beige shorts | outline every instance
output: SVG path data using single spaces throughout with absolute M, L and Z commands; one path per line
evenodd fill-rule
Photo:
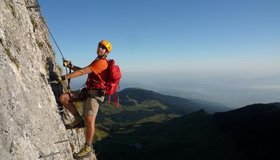
M 104 102 L 104 98 L 106 97 L 100 95 L 98 90 L 88 90 L 86 95 L 85 93 L 78 90 L 79 91 L 75 91 L 71 92 L 71 97 L 73 101 L 83 101 L 85 102 L 83 106 L 83 115 L 86 116 L 97 115 L 99 107 L 99 103 L 102 102 Z

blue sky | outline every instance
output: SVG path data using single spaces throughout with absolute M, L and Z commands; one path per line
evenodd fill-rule
M 117 0 L 83 0 L 79 1 L 53 0 L 39 0 L 43 14 L 65 57 L 81 67 L 88 65 L 95 57 L 97 43 L 104 38 L 112 42 L 113 48 L 110 57 L 116 59 L 124 74 L 124 81 L 150 81 L 148 80 L 159 81 L 163 79 L 177 83 L 177 81 L 192 81 L 201 82 L 201 88 L 218 78 L 226 84 L 240 81 L 239 85 L 246 85 L 252 78 L 260 80 L 255 84 L 260 88 L 273 85 L 279 86 L 280 65 L 279 61 L 280 57 L 280 0 L 274 0 Z M 271 77 L 276 77 L 275 81 L 271 82 Z M 61 57 L 56 51 L 59 62 Z

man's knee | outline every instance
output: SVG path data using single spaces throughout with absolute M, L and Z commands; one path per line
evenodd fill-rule
M 70 99 L 68 94 L 65 93 L 63 94 L 59 97 L 60 102 L 63 104 L 67 104 L 69 100 Z

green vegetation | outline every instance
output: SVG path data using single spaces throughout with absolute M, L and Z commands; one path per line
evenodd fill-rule
M 102 152 L 98 154 L 100 159 L 124 159 L 163 159 L 169 156 L 170 159 L 185 157 L 186 150 L 189 154 L 188 158 L 192 158 L 196 154 L 196 150 L 202 150 L 207 153 L 202 157 L 205 158 L 213 152 L 219 149 L 232 147 L 227 145 L 231 141 L 228 137 L 218 131 L 217 126 L 213 121 L 211 115 L 207 114 L 206 112 L 202 111 L 184 116 L 189 113 L 201 109 L 198 105 L 187 100 L 176 97 L 162 95 L 151 91 L 133 89 L 129 89 L 120 93 L 120 100 L 121 106 L 118 108 L 105 102 L 105 103 L 101 105 L 97 118 L 97 128 L 95 140 L 96 148 Z M 228 153 L 227 151 L 217 154 L 223 156 Z M 195 148 L 195 150 L 191 150 L 188 148 Z M 209 145 L 211 149 L 208 151 Z M 166 152 L 169 154 L 161 154 Z
M 112 104 L 108 104 L 108 102 L 101 104 L 97 118 L 97 129 L 96 134 L 99 135 L 96 139 L 102 140 L 108 136 L 117 133 L 131 133 L 140 127 L 148 123 L 161 123 L 176 118 L 183 116 L 194 111 L 198 111 L 202 107 L 197 104 L 185 99 L 177 97 L 163 95 L 155 92 L 141 89 L 129 88 L 131 89 L 126 89 L 120 92 L 120 107 L 116 107 Z
M 101 140 L 109 136 L 109 134 L 103 130 L 102 130 L 98 128 L 96 130 L 96 135 L 95 133 L 93 142 L 96 143 L 96 142 Z
M 142 159 L 149 160 L 168 160 L 172 159 L 181 160 L 248 160 L 262 159 L 271 160 L 277 159 L 278 155 L 278 146 L 280 130 L 280 103 L 273 103 L 271 104 L 258 104 L 249 106 L 231 111 L 217 113 L 213 115 L 209 114 L 202 110 L 161 122 L 136 123 L 119 128 L 113 132 L 108 136 L 95 144 L 95 147 L 98 154 L 97 158 L 102 160 L 113 159 L 129 160 L 131 159 L 138 160 Z M 161 114 L 152 117 L 161 117 Z
M 132 132 L 128 133 L 124 132 L 118 132 L 110 136 L 111 137 L 97 143 L 97 147 L 101 152 L 99 158 L 104 159 L 109 159 L 112 157 L 116 157 L 113 159 L 187 159 L 197 160 L 204 159 L 221 159 L 228 156 L 232 148 L 231 143 L 231 139 L 226 135 L 220 132 L 219 128 L 212 118 L 212 116 L 202 111 L 160 123 L 146 123 L 137 128 Z
M 139 103 L 137 102 L 132 106 L 128 106 L 122 105 L 118 108 L 112 105 L 108 105 L 106 102 L 102 105 L 101 106 L 97 117 L 97 121 L 98 125 L 100 125 L 106 128 L 107 128 L 107 130 L 111 132 L 116 130 L 121 127 L 135 125 L 150 122 L 162 122 L 168 120 L 172 118 L 177 117 L 182 115 L 182 113 L 171 113 L 167 110 L 168 108 L 167 106 L 163 105 L 157 101 L 151 100 L 146 100 L 148 101 L 143 101 Z

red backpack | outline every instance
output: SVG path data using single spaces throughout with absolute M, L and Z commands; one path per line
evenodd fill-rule
M 113 59 L 109 59 L 108 61 L 107 59 L 108 65 L 108 79 L 105 85 L 104 93 L 108 95 L 108 103 L 110 103 L 110 98 L 114 93 L 114 101 L 115 105 L 119 106 L 119 98 L 117 94 L 119 87 L 120 80 L 122 76 L 119 66 L 117 65 Z
M 89 74 L 86 83 L 86 85 L 88 89 L 92 88 L 101 89 L 103 90 L 103 94 L 106 95 L 108 95 L 108 103 L 110 103 L 111 94 L 112 96 L 114 93 L 114 101 L 116 106 L 119 106 L 119 98 L 117 94 L 117 92 L 119 88 L 119 83 L 122 75 L 120 69 L 118 65 L 116 65 L 114 60 L 113 59 L 109 59 L 108 61 L 107 59 L 108 67 L 108 76 L 107 81 L 105 84 L 101 83 L 94 78 L 94 74 L 92 73 Z

